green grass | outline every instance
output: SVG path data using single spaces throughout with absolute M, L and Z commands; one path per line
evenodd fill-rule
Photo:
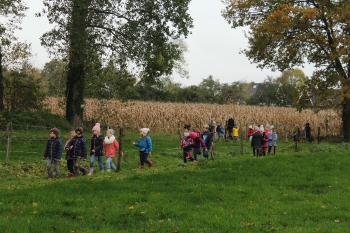
M 154 152 L 151 158 L 154 162 L 154 168 L 139 169 L 137 148 L 130 143 L 138 138 L 137 134 L 126 132 L 123 142 L 124 151 L 129 155 L 122 160 L 120 173 L 98 173 L 97 162 L 94 176 L 48 181 L 46 177 L 45 162 L 41 160 L 42 154 L 46 141 L 13 141 L 12 151 L 24 151 L 11 154 L 10 165 L 5 165 L 4 153 L 1 153 L 0 177 L 2 184 L 0 188 L 0 232 L 147 232 L 348 232 L 350 212 L 348 197 L 350 186 L 348 165 L 350 161 L 348 144 L 314 144 L 301 143 L 296 153 L 292 143 L 279 142 L 276 155 L 267 156 L 262 158 L 253 158 L 248 142 L 244 143 L 244 152 L 242 156 L 240 144 L 229 142 L 216 142 L 216 157 L 211 160 L 199 159 L 198 163 L 183 164 L 180 151 L 178 147 L 179 141 L 177 135 L 152 135 Z M 29 133 L 31 138 L 46 137 L 45 132 Z M 67 171 L 64 160 L 61 164 L 62 177 Z M 25 137 L 25 132 L 17 132 L 21 137 Z M 2 143 L 0 150 L 5 150 Z

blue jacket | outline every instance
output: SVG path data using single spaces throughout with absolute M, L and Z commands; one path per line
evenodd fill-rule
M 62 155 L 62 139 L 58 137 L 54 138 L 52 138 L 48 139 L 48 140 L 44 154 L 44 158 L 47 158 L 51 160 L 60 160 Z
M 75 136 L 68 142 L 65 148 L 65 150 L 69 150 L 70 146 L 73 145 L 72 149 L 70 151 L 70 156 L 73 158 L 82 158 L 86 159 L 87 155 L 87 151 L 86 138 L 83 136 L 80 137 L 76 136 Z
M 272 133 L 268 133 L 268 137 L 269 141 L 268 142 L 268 146 L 272 146 L 272 137 Z M 274 132 L 274 145 L 273 146 L 276 146 L 276 143 L 278 139 L 278 136 L 276 132 Z
M 148 136 L 147 136 L 140 138 L 136 144 L 135 142 L 135 146 L 140 147 L 140 151 L 144 151 L 142 152 L 147 153 L 152 152 L 152 141 L 150 137 Z
M 90 156 L 94 154 L 96 156 L 103 156 L 103 145 L 104 137 L 101 133 L 99 136 L 96 136 L 94 135 L 91 140 L 91 145 Z M 92 150 L 95 150 L 95 153 L 92 152 Z
M 204 131 L 201 135 L 201 137 L 203 140 L 207 149 L 209 150 L 211 147 L 213 139 L 213 134 L 208 131 Z

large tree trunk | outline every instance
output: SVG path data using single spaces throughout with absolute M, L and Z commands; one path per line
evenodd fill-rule
M 343 101 L 342 108 L 342 119 L 344 135 L 344 140 L 345 142 L 349 142 L 350 140 L 350 99 L 346 97 L 345 98 Z
M 4 110 L 4 78 L 3 74 L 2 57 L 2 49 L 0 44 L 0 110 Z
M 75 0 L 73 4 L 72 15 L 72 19 L 71 24 L 69 28 L 69 61 L 67 74 L 66 89 L 66 118 L 72 125 L 77 126 L 81 126 L 83 121 L 84 105 L 84 95 L 85 63 L 87 54 L 87 50 L 86 46 L 87 42 L 86 21 L 88 12 L 88 7 L 91 3 L 91 0 L 82 1 L 80 0 Z

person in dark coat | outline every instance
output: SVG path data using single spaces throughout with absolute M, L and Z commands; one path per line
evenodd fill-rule
M 57 128 L 52 128 L 50 131 L 50 137 L 48 140 L 45 151 L 43 157 L 44 160 L 47 159 L 47 165 L 46 165 L 48 173 L 48 177 L 51 181 L 52 177 L 52 171 L 51 167 L 54 162 L 55 173 L 56 171 L 56 176 L 54 177 L 59 178 L 60 176 L 59 164 L 62 154 L 62 139 L 58 137 L 59 131 Z
M 88 174 L 90 177 L 93 173 L 94 169 L 94 163 L 97 158 L 99 166 L 100 172 L 101 173 L 105 172 L 104 171 L 103 162 L 103 147 L 104 135 L 100 133 L 100 123 L 96 123 L 94 127 L 92 128 L 93 136 L 91 140 L 91 144 L 90 155 L 91 156 L 90 161 L 90 170 Z
M 73 137 L 67 144 L 65 148 L 66 151 L 70 150 L 70 153 L 73 158 L 74 166 L 74 176 L 79 176 L 79 174 L 78 170 L 80 170 L 85 176 L 87 173 L 87 169 L 80 164 L 81 159 L 86 160 L 87 156 L 87 151 L 86 138 L 82 135 L 83 131 L 83 127 L 77 127 L 75 130 L 76 136 Z
M 311 129 L 309 123 L 306 123 L 305 126 L 305 130 L 306 138 L 309 142 L 313 141 L 311 139 Z
M 201 137 L 206 147 L 206 151 L 203 147 L 203 156 L 204 158 L 208 158 L 209 157 L 209 153 L 208 152 L 210 149 L 212 145 L 213 141 L 213 133 L 209 131 L 209 127 L 208 125 L 204 125 L 202 135 L 201 133 Z
M 262 148 L 263 144 L 263 138 L 262 134 L 259 130 L 259 128 L 258 126 L 254 126 L 254 133 L 252 134 L 251 145 L 251 146 L 253 150 L 253 157 L 258 157 Z
M 232 133 L 234 125 L 234 120 L 232 115 L 230 115 L 228 120 L 227 123 L 227 128 L 229 136 L 228 137 L 229 139 L 233 139 Z

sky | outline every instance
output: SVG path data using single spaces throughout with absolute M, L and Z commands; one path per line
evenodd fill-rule
M 248 41 L 245 37 L 243 28 L 233 29 L 221 15 L 221 12 L 225 6 L 220 0 L 192 0 L 189 7 L 189 12 L 193 19 L 194 28 L 190 31 L 192 32 L 185 41 L 188 47 L 188 51 L 185 56 L 188 66 L 190 79 L 183 79 L 174 73 L 174 81 L 182 83 L 184 86 L 197 85 L 204 79 L 208 78 L 210 75 L 221 83 L 231 83 L 236 81 L 255 82 L 263 82 L 269 76 L 276 77 L 280 76 L 281 72 L 272 72 L 272 70 L 256 68 L 256 64 L 252 64 L 243 54 L 239 54 L 240 50 L 248 47 Z M 34 66 L 41 68 L 51 59 L 44 48 L 40 44 L 40 39 L 41 35 L 52 28 L 46 17 L 35 17 L 35 13 L 40 12 L 43 7 L 42 0 L 27 0 L 27 5 L 30 9 L 27 12 L 27 17 L 23 19 L 22 26 L 22 30 L 17 32 L 20 41 L 26 41 L 32 44 L 32 50 L 35 55 L 33 62 Z M 313 70 L 313 66 L 305 66 L 305 68 L 299 67 L 307 76 L 311 76 Z

